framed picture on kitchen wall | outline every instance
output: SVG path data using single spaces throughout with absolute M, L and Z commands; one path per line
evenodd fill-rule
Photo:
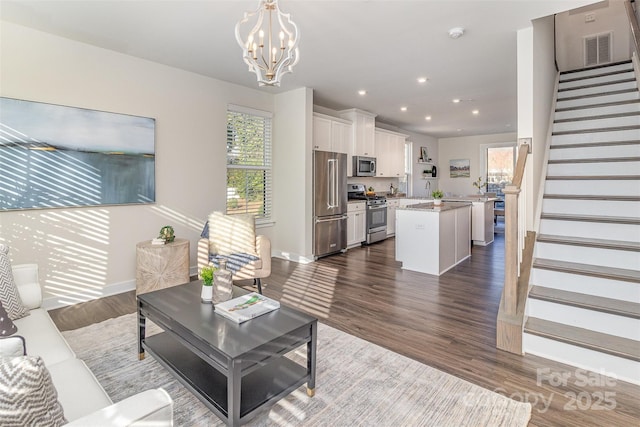
M 428 156 L 427 147 L 421 147 L 421 156 L 420 161 L 425 162 L 429 162 L 430 160 Z
M 3 132 L 0 144 L 0 211 L 25 209 L 155 203 L 155 119 L 130 115 L 0 97 L 0 128 Z
M 470 177 L 470 159 L 456 159 L 454 160 L 450 160 L 450 177 L 453 178 Z

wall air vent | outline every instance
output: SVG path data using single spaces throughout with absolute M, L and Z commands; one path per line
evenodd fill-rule
M 584 37 L 584 65 L 588 67 L 612 62 L 611 61 L 612 41 L 612 32 Z

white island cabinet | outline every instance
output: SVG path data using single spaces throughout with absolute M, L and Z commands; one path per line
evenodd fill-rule
M 472 236 L 473 244 L 477 245 L 486 246 L 490 244 L 494 241 L 494 202 L 498 199 L 494 197 L 489 197 L 482 195 L 477 196 L 453 197 L 443 199 L 445 202 L 450 201 L 459 201 L 470 202 L 473 204 L 472 209 Z
M 439 208 L 432 203 L 422 203 L 404 207 L 398 207 L 396 211 L 396 260 L 402 262 L 402 268 L 434 275 L 441 275 L 471 255 L 471 203 L 465 202 L 445 202 Z

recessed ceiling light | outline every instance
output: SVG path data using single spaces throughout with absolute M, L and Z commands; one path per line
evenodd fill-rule
M 472 113 L 473 115 L 477 115 L 479 114 L 479 110 L 473 110 Z
M 458 128 L 457 131 L 460 132 L 463 130 L 460 128 Z
M 456 98 L 457 99 L 453 99 L 452 102 L 455 103 L 460 103 L 461 100 Z
M 404 106 L 399 109 L 404 112 L 408 111 L 407 110 L 407 107 L 405 106 Z
M 427 82 L 427 78 L 425 77 L 420 77 L 417 79 L 418 83 L 423 83 Z
M 359 95 L 363 96 L 367 94 L 367 91 L 365 90 L 359 90 L 358 93 Z
M 427 116 L 426 115 L 425 120 L 429 121 L 433 118 L 431 116 Z
M 456 39 L 460 37 L 464 34 L 465 30 L 464 28 L 460 27 L 457 27 L 450 29 L 448 35 L 449 33 L 450 38 L 455 39 Z

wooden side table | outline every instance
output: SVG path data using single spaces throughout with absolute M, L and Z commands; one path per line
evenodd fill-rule
M 162 245 L 152 245 L 150 241 L 139 242 L 136 246 L 136 295 L 177 285 L 184 284 L 189 282 L 189 240 L 176 238 L 173 242 Z

